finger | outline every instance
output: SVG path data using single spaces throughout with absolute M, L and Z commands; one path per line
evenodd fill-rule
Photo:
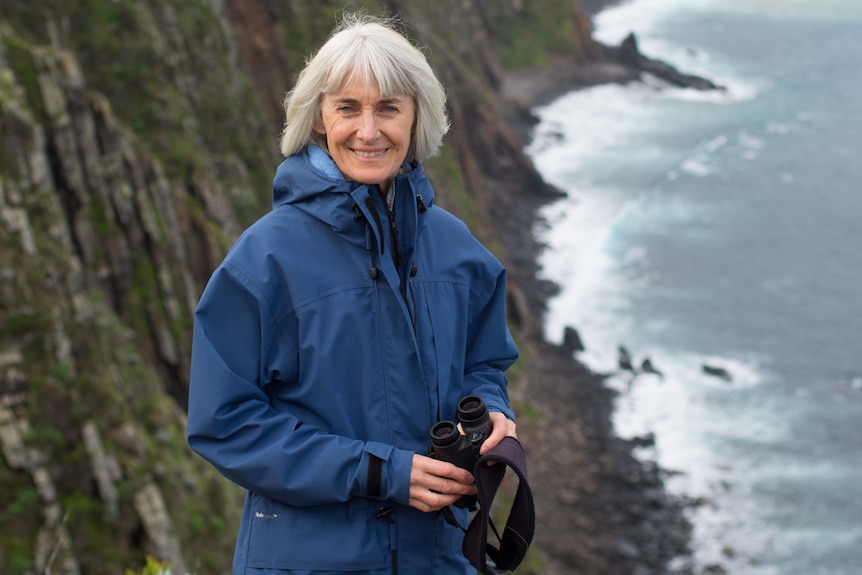
M 476 488 L 474 482 L 466 483 L 460 482 L 449 478 L 426 474 L 418 471 L 415 475 L 411 472 L 411 488 L 427 491 L 438 494 L 467 495 L 472 495 L 476 493 Z
M 507 427 L 507 431 L 506 435 L 517 439 L 517 435 L 516 426 L 515 422 L 509 419 L 506 419 Z
M 442 478 L 447 478 L 465 485 L 469 485 L 474 484 L 475 480 L 471 472 L 449 462 L 415 454 L 413 460 L 413 464 L 411 472 L 411 484 L 414 479 L 412 475 L 413 472 L 422 473 L 430 476 Z
M 414 508 L 424 512 L 438 511 L 449 505 L 453 504 L 460 499 L 461 495 L 439 493 L 435 493 L 425 489 L 417 488 L 411 488 L 410 493 L 409 505 Z
M 498 412 L 493 412 L 489 414 L 493 425 L 491 434 L 480 447 L 480 455 L 483 455 L 495 447 L 504 437 L 508 436 L 517 437 L 515 423 L 503 414 Z

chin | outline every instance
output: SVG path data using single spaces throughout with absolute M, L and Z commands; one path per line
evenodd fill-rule
M 391 176 L 385 176 L 377 174 L 372 175 L 359 175 L 353 179 L 360 183 L 368 185 L 380 185 L 382 188 L 385 183 L 391 180 Z

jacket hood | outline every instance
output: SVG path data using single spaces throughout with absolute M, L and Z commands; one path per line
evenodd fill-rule
M 356 186 L 361 184 L 346 181 L 332 159 L 320 147 L 310 144 L 297 153 L 286 158 L 277 169 L 273 182 L 273 209 L 283 204 L 299 203 L 319 194 L 334 193 L 348 193 Z

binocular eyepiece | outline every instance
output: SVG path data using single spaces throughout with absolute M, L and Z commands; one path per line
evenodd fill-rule
M 481 445 L 490 435 L 493 427 L 489 415 L 487 407 L 482 398 L 476 395 L 468 395 L 459 401 L 457 409 L 457 419 L 464 433 L 460 432 L 455 422 L 447 420 L 436 423 L 430 430 L 431 443 L 430 454 L 434 458 L 452 463 L 457 466 L 472 472 L 479 457 L 479 449 Z M 469 509 L 475 507 L 476 501 L 476 496 L 463 496 L 453 505 Z

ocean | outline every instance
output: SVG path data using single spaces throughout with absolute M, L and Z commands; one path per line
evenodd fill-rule
M 644 54 L 714 81 L 726 89 L 707 93 L 670 87 L 655 79 L 628 85 L 604 85 L 572 92 L 534 111 L 540 120 L 527 151 L 545 179 L 566 192 L 566 197 L 546 208 L 534 234 L 547 246 L 540 261 L 543 276 L 562 287 L 550 303 L 545 325 L 547 339 L 559 342 L 565 326 L 576 327 L 587 349 L 577 356 L 596 372 L 615 373 L 606 383 L 618 391 L 613 422 L 622 438 L 654 434 L 655 445 L 638 449 L 637 456 L 668 469 L 668 491 L 702 501 L 687 512 L 694 527 L 692 557 L 675 559 L 673 568 L 692 562 L 697 572 L 720 567 L 732 575 L 859 575 L 862 568 L 862 1 L 844 0 L 632 0 L 604 10 L 595 17 L 595 37 L 614 46 L 633 31 Z M 647 358 L 662 375 L 618 370 L 618 346 L 627 348 L 636 366 Z M 703 366 L 724 370 L 727 378 L 706 373 Z

